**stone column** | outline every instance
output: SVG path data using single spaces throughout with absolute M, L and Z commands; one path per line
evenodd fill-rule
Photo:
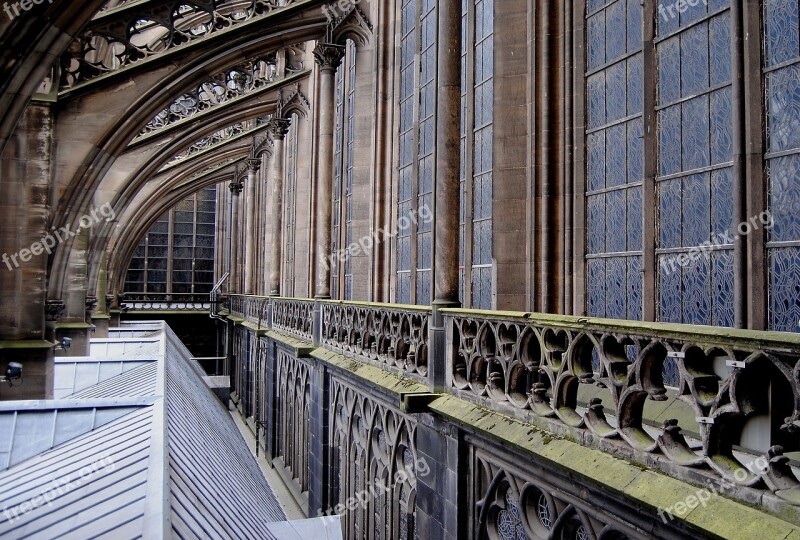
M 240 208 L 240 195 L 243 189 L 243 184 L 238 182 L 233 182 L 229 185 L 232 201 L 231 222 L 230 226 L 232 230 L 230 251 L 231 255 L 230 268 L 230 290 L 235 293 L 238 292 L 239 284 L 240 266 L 237 260 L 239 255 L 239 233 L 238 228 Z
M 328 256 L 331 249 L 332 197 L 334 166 L 333 160 L 334 154 L 333 150 L 335 118 L 335 73 L 345 53 L 344 47 L 320 42 L 314 50 L 315 59 L 320 68 L 319 137 L 317 148 L 318 163 L 317 168 L 316 195 L 317 216 L 316 223 L 316 277 L 315 298 L 330 298 L 330 269 Z
M 271 231 L 272 223 L 270 218 L 271 198 L 271 186 L 272 162 L 274 155 L 270 146 L 270 148 L 265 155 L 265 164 L 263 177 L 262 194 L 261 202 L 262 206 L 261 214 L 263 246 L 261 257 L 262 272 L 260 276 L 260 286 L 266 296 L 269 292 L 271 267 L 272 261 L 270 261 L 272 237 Z
M 444 389 L 446 380 L 446 341 L 444 323 L 440 309 L 459 306 L 459 232 L 460 176 L 461 59 L 460 55 L 461 37 L 461 2 L 457 0 L 445 0 L 438 3 L 439 25 L 438 43 L 437 122 L 435 190 L 434 277 L 434 298 L 430 328 L 431 357 L 430 362 L 430 384 L 434 390 Z
M 255 227 L 257 202 L 256 199 L 256 189 L 257 177 L 260 167 L 260 159 L 251 159 L 247 161 L 248 168 L 246 201 L 245 230 L 244 232 L 246 240 L 245 253 L 244 293 L 250 295 L 255 294 L 255 285 L 256 237 L 257 232 Z
M 3 218 L 0 224 L 0 291 L 3 295 L 3 301 L 0 305 L 0 372 L 4 372 L 9 361 L 23 363 L 23 384 L 10 387 L 6 383 L 0 384 L 0 400 L 46 399 L 52 396 L 53 345 L 45 340 L 45 313 L 61 314 L 64 305 L 63 300 L 53 307 L 47 302 L 48 254 L 43 248 L 42 239 L 48 235 L 51 218 L 50 182 L 54 149 L 52 140 L 53 122 L 52 104 L 32 101 L 25 110 L 13 135 L 0 160 L 0 175 L 2 186 L 1 210 Z
M 274 141 L 273 156 L 271 164 L 272 193 L 271 204 L 272 223 L 271 268 L 268 292 L 269 296 L 280 296 L 281 291 L 282 247 L 282 198 L 284 182 L 284 141 L 290 125 L 290 119 L 277 118 L 270 121 L 268 125 L 268 129 Z

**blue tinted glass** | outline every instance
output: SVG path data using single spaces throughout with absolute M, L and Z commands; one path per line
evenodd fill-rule
M 774 249 L 770 250 L 770 329 L 778 331 L 795 332 L 800 331 L 800 272 L 800 247 Z

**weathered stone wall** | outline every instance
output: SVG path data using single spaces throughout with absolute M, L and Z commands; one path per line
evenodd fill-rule
M 309 516 L 328 513 L 342 514 L 347 538 L 436 539 L 491 538 L 701 538 L 705 537 L 748 538 L 767 530 L 770 535 L 796 534 L 800 527 L 769 514 L 777 512 L 791 522 L 797 515 L 765 494 L 757 504 L 752 491 L 743 486 L 726 492 L 715 483 L 706 484 L 653 456 L 652 468 L 638 464 L 639 454 L 624 453 L 620 445 L 608 440 L 600 445 L 591 435 L 575 440 L 572 428 L 545 429 L 524 415 L 453 389 L 432 395 L 427 378 L 419 376 L 419 363 L 410 371 L 407 362 L 418 347 L 409 333 L 383 333 L 386 343 L 353 321 L 362 319 L 354 310 L 340 320 L 328 306 L 355 307 L 330 301 L 322 304 L 319 334 L 309 322 L 313 300 L 272 300 L 260 325 L 251 314 L 264 300 L 231 302 L 233 313 L 222 312 L 231 320 L 233 401 L 255 431 L 259 430 L 260 447 L 265 459 L 278 469 L 297 501 Z M 388 317 L 385 324 L 375 318 L 376 328 L 407 328 L 399 318 Z M 722 497 L 718 493 L 764 507 L 759 509 Z M 391 315 L 393 306 L 384 306 Z

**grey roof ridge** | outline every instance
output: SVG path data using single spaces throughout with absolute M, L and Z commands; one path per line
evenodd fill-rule
M 71 398 L 48 400 L 2 401 L 0 401 L 0 412 L 11 412 L 34 411 L 69 409 L 112 408 L 146 406 L 151 405 L 161 397 L 157 396 L 141 396 L 138 397 L 100 398 L 78 399 L 69 399 Z
M 153 406 L 153 413 L 152 429 L 150 441 L 150 454 L 148 464 L 148 474 L 144 514 L 144 529 L 142 533 L 144 538 L 162 539 L 171 538 L 171 496 L 169 486 L 169 469 L 168 446 L 169 442 L 167 421 L 166 398 L 166 343 L 167 337 L 166 324 L 161 321 L 159 339 L 160 337 L 155 393 L 157 399 Z

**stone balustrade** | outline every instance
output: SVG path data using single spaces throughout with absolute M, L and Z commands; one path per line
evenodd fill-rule
M 800 387 L 800 335 L 669 324 L 531 314 L 457 310 L 446 310 L 448 390 L 456 395 L 581 440 L 629 455 L 644 454 L 683 467 L 707 471 L 712 476 L 745 487 L 767 489 L 792 504 L 800 504 L 800 484 L 790 464 L 800 450 Z
M 231 313 L 270 329 L 314 343 L 321 347 L 427 385 L 431 361 L 444 366 L 448 375 L 446 393 L 603 450 L 644 462 L 663 471 L 699 481 L 732 482 L 752 493 L 769 491 L 788 504 L 800 506 L 800 481 L 794 471 L 800 457 L 800 335 L 709 327 L 540 314 L 443 309 L 447 340 L 444 359 L 429 358 L 429 319 L 432 313 L 429 307 L 231 295 Z M 316 309 L 320 328 L 314 329 Z M 267 322 L 268 306 L 272 311 L 271 321 Z

